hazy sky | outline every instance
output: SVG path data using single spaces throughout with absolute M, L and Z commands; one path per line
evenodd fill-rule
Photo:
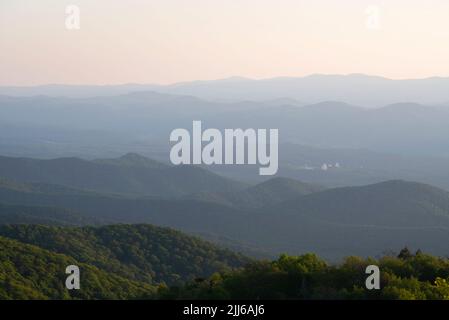
M 307 0 L 77 0 L 0 0 L 0 85 L 28 85 L 54 83 L 81 84 L 150 83 L 166 83 L 202 79 L 213 79 L 235 76 L 262 78 L 281 76 L 302 76 L 314 73 L 364 73 L 396 78 L 416 78 L 432 76 L 449 76 L 449 0 Z M 66 29 L 66 5 L 77 5 L 80 9 L 80 30 Z

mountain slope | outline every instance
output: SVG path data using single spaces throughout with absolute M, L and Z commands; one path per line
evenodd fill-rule
M 212 202 L 239 207 L 240 208 L 256 208 L 281 202 L 295 197 L 312 193 L 324 190 L 324 187 L 306 183 L 297 180 L 281 177 L 275 177 L 259 184 L 237 192 L 223 193 L 217 193 L 205 192 L 187 196 L 186 198 Z
M 208 240 L 218 238 L 214 235 L 232 235 L 231 238 L 238 239 L 240 231 L 238 226 L 246 212 L 238 208 L 213 202 L 188 199 L 179 199 L 141 198 L 92 193 L 79 193 L 74 190 L 68 193 L 58 192 L 58 186 L 45 186 L 45 189 L 53 190 L 53 193 L 46 193 L 34 188 L 34 184 L 21 183 L 18 188 L 17 183 L 0 184 L 0 202 L 7 203 L 11 206 L 66 208 L 72 211 L 81 213 L 83 217 L 94 219 L 95 224 L 132 223 L 147 223 L 175 228 L 184 231 L 197 234 Z M 45 216 L 35 215 L 32 223 L 55 225 L 73 225 L 73 223 L 57 223 L 53 220 L 45 220 Z M 27 223 L 31 221 L 27 215 L 9 217 L 9 222 L 20 223 Z M 228 245 L 229 241 L 225 242 L 226 247 L 234 248 L 238 247 L 244 252 L 248 252 L 245 245 L 233 239 L 232 246 Z M 237 235 L 232 231 L 237 229 Z
M 41 160 L 25 158 L 0 157 L 0 176 L 5 178 L 23 182 L 36 182 L 60 185 L 100 192 L 145 195 L 170 196 L 205 191 L 229 191 L 243 188 L 242 184 L 219 176 L 208 171 L 194 166 L 167 166 L 145 158 L 130 154 L 118 159 L 110 160 L 89 161 L 76 158 L 61 158 L 50 160 Z
M 419 248 L 440 255 L 448 255 L 449 251 L 446 245 L 449 240 L 449 192 L 423 184 L 400 181 L 388 181 L 383 183 L 359 187 L 337 188 L 311 194 L 273 206 L 266 207 L 260 212 L 254 213 L 251 218 L 258 221 L 247 238 L 252 238 L 258 245 L 270 247 L 272 251 L 296 253 L 305 252 L 316 252 L 328 258 L 337 259 L 345 255 L 378 255 L 385 251 L 398 250 L 405 246 L 415 249 Z
M 122 299 L 150 298 L 156 294 L 156 288 L 144 283 L 129 280 L 112 273 L 106 272 L 95 267 L 78 261 L 69 256 L 48 251 L 33 245 L 26 244 L 0 236 L 0 300 L 7 299 Z M 65 271 L 68 265 L 76 265 L 80 268 L 81 290 L 66 290 L 65 285 L 66 276 Z
M 0 177 L 0 189 L 10 190 L 12 191 L 30 193 L 36 193 L 56 195 L 95 195 L 95 193 L 84 190 L 67 187 L 65 186 L 52 184 L 35 182 L 36 183 L 28 182 L 20 182 Z
M 449 192 L 426 184 L 396 180 L 371 185 L 358 187 L 336 188 L 298 198 L 267 209 L 269 211 L 279 211 L 285 214 L 302 215 L 313 218 L 341 224 L 358 224 L 396 227 L 406 227 L 449 226 Z
M 324 190 L 324 187 L 312 184 L 304 183 L 300 181 L 292 179 L 281 177 L 277 177 L 268 180 L 255 186 L 248 188 L 246 191 L 253 196 L 259 201 L 264 202 L 262 201 L 273 203 L 284 201 L 290 198 L 308 194 Z
M 79 212 L 86 216 L 94 218 L 103 223 L 150 223 L 158 225 L 175 227 L 184 230 L 195 230 L 199 227 L 208 225 L 215 226 L 215 221 L 222 219 L 230 222 L 225 225 L 232 225 L 231 221 L 237 221 L 235 218 L 244 214 L 241 210 L 225 205 L 213 202 L 185 199 L 180 199 L 145 197 L 129 197 L 114 195 L 100 194 L 91 192 L 84 193 L 80 192 L 66 193 L 57 191 L 58 186 L 44 187 L 56 191 L 52 193 L 38 191 L 32 191 L 34 184 L 22 183 L 19 188 L 15 183 L 11 188 L 11 182 L 7 185 L 0 185 L 0 202 L 11 205 L 49 207 L 65 208 Z M 206 228 L 200 231 L 208 232 L 210 228 Z
M 218 247 L 195 237 L 189 236 L 173 230 L 147 225 L 114 225 L 97 228 L 90 227 L 78 228 L 68 228 L 28 225 L 11 225 L 9 226 L 0 226 L 0 235 L 9 238 L 35 245 L 48 250 L 70 256 L 81 262 L 96 266 L 100 269 L 116 274 L 131 280 L 158 283 L 162 281 L 169 283 L 176 283 L 200 277 L 206 277 L 219 270 L 224 270 L 236 267 L 240 267 L 250 261 L 246 257 Z
M 81 226 L 82 225 L 95 225 L 100 223 L 100 220 L 79 213 L 73 210 L 62 208 L 43 206 L 7 205 L 0 203 L 0 225 L 5 224 L 32 224 L 55 225 Z
M 135 153 L 128 153 L 118 158 L 110 159 L 98 159 L 94 160 L 95 163 L 106 164 L 120 166 L 143 168 L 154 169 L 159 169 L 168 168 L 168 166 L 162 163 L 145 157 Z
M 131 198 L 101 195 L 59 195 L 25 192 L 0 187 L 0 201 L 8 204 L 39 206 L 52 206 L 68 208 L 107 222 L 134 223 L 147 223 L 175 228 L 186 232 L 198 234 L 208 239 L 227 239 L 226 243 L 237 243 L 246 248 L 259 249 L 277 256 L 281 252 L 296 254 L 315 252 L 326 258 L 335 259 L 349 255 L 377 255 L 389 250 L 399 250 L 405 246 L 415 249 L 419 248 L 433 254 L 444 255 L 449 254 L 446 244 L 449 240 L 449 192 L 424 184 L 396 180 L 366 186 L 329 189 L 299 196 L 280 202 L 278 197 L 273 197 L 270 204 L 262 207 L 245 208 L 209 201 L 178 199 Z M 277 183 L 271 182 L 266 185 L 258 186 L 256 190 L 268 190 Z

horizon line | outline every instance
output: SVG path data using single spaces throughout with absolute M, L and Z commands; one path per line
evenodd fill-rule
M 431 76 L 415 78 L 391 78 L 383 76 L 361 73 L 334 74 L 320 73 L 314 73 L 302 76 L 278 76 L 258 78 L 242 76 L 231 76 L 222 78 L 206 79 L 201 79 L 182 81 L 167 83 L 145 83 L 129 82 L 92 84 L 94 83 L 46 83 L 40 84 L 18 85 L 13 84 L 9 85 L 0 84 L 0 87 L 5 88 L 7 87 L 12 88 L 30 88 L 35 87 L 58 86 L 87 86 L 91 87 L 124 86 L 156 86 L 163 87 L 176 86 L 194 83 L 219 82 L 222 81 L 265 81 L 283 79 L 302 79 L 314 77 L 352 77 L 356 76 L 370 78 L 375 78 L 390 81 L 410 81 L 436 79 L 449 79 L 449 76 Z

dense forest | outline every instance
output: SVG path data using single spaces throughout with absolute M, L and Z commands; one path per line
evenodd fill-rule
M 398 256 L 385 256 L 377 260 L 371 258 L 365 259 L 356 256 L 348 257 L 339 265 L 330 265 L 314 254 L 307 254 L 300 256 L 281 255 L 279 259 L 271 262 L 267 261 L 258 261 L 250 264 L 240 270 L 222 273 L 217 273 L 207 279 L 199 279 L 184 286 L 167 288 L 159 291 L 159 297 L 166 299 L 378 299 L 391 300 L 402 299 L 406 300 L 449 299 L 449 260 L 432 256 L 419 252 L 412 255 L 408 249 L 403 249 Z M 364 273 L 367 266 L 373 264 L 379 266 L 381 273 L 381 290 L 366 290 L 365 281 L 368 275 Z
M 420 251 L 413 253 L 404 248 L 398 255 L 389 254 L 377 259 L 351 256 L 336 264 L 331 264 L 314 254 L 306 254 L 298 256 L 282 255 L 276 260 L 255 260 L 219 247 L 200 239 L 174 230 L 147 225 L 114 225 L 103 227 L 63 227 L 28 225 L 3 225 L 0 231 L 0 299 L 449 299 L 449 259 L 425 254 Z M 65 285 L 65 268 L 72 264 L 79 266 L 82 280 L 81 290 L 66 290 Z M 379 265 L 381 290 L 367 290 L 365 286 L 367 265 Z
M 149 298 L 155 297 L 156 287 L 142 282 L 133 281 L 112 273 L 101 270 L 91 265 L 81 263 L 69 256 L 55 253 L 41 248 L 2 237 L 0 237 L 0 299 L 126 299 Z M 82 290 L 67 290 L 65 286 L 66 275 L 65 270 L 68 265 L 76 265 L 81 269 L 83 280 Z
M 71 227 L 59 227 L 35 225 L 5 225 L 0 227 L 0 235 L 26 243 L 35 245 L 52 252 L 63 254 L 72 257 L 78 261 L 91 265 L 134 281 L 141 281 L 147 283 L 160 283 L 175 284 L 199 277 L 206 277 L 217 271 L 241 267 L 248 263 L 250 259 L 241 255 L 219 247 L 195 237 L 186 235 L 168 228 L 162 228 L 149 225 L 113 225 L 96 228 L 92 227 L 75 228 Z

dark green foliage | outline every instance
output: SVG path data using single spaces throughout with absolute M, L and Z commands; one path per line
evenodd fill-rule
M 370 258 L 348 257 L 338 265 L 329 264 L 314 254 L 295 256 L 283 255 L 275 261 L 254 261 L 247 263 L 245 267 L 232 269 L 227 266 L 239 261 L 239 257 L 228 252 L 227 265 L 223 264 L 223 252 L 214 251 L 212 246 L 194 238 L 185 236 L 175 231 L 143 225 L 131 226 L 118 225 L 104 228 L 72 228 L 29 226 L 2 226 L 2 235 L 16 238 L 20 241 L 0 236 L 0 299 L 166 299 L 449 299 L 449 259 L 436 257 L 422 253 L 397 256 L 385 256 L 377 260 Z M 65 290 L 65 267 L 72 264 L 79 265 L 83 281 L 81 290 Z M 366 267 L 371 264 L 378 265 L 381 271 L 381 290 L 370 290 L 365 289 Z M 169 287 L 163 282 L 158 285 L 151 284 L 151 276 L 164 277 L 174 281 Z M 188 273 L 188 283 L 180 283 L 182 272 Z M 208 277 L 203 276 L 206 268 L 217 271 Z M 212 258 L 222 259 L 215 264 L 210 262 Z M 26 241 L 35 242 L 38 246 L 21 242 Z M 73 255 L 55 252 L 72 251 Z M 49 250 L 39 247 L 46 243 Z M 191 255 L 191 248 L 195 248 L 195 256 Z
M 173 287 L 160 292 L 162 298 L 173 299 L 317 299 L 449 299 L 449 259 L 444 259 L 421 253 L 417 255 L 411 255 L 404 259 L 392 256 L 385 256 L 378 260 L 355 257 L 348 257 L 340 265 L 330 265 L 313 254 L 308 254 L 296 257 L 283 255 L 277 260 L 272 262 L 265 261 L 252 263 L 240 270 L 215 274 L 207 280 L 192 282 L 182 287 Z M 366 277 L 365 270 L 367 266 L 372 264 L 378 265 L 381 271 L 381 290 L 367 290 L 365 286 Z
M 198 277 L 206 277 L 217 271 L 240 267 L 250 261 L 248 258 L 213 245 L 198 238 L 186 235 L 174 230 L 147 225 L 114 225 L 97 228 L 93 227 L 75 228 L 28 225 L 6 225 L 0 227 L 0 235 L 26 243 L 32 244 L 51 251 L 68 255 L 81 262 L 93 265 L 103 270 L 117 274 L 128 279 L 150 283 L 156 283 L 165 282 L 169 284 L 178 283 Z
M 81 263 L 68 256 L 48 251 L 35 246 L 21 243 L 13 240 L 0 237 L 0 299 L 124 299 L 153 298 L 156 292 L 156 288 L 147 284 L 126 279 L 115 274 L 106 272 L 88 264 Z M 65 280 L 67 276 L 65 272 L 66 267 L 73 264 L 79 266 L 82 283 L 80 290 L 67 290 L 65 286 Z
M 412 252 L 411 254 L 410 250 L 406 247 L 402 249 L 398 255 L 398 258 L 403 259 L 408 259 L 412 257 Z

